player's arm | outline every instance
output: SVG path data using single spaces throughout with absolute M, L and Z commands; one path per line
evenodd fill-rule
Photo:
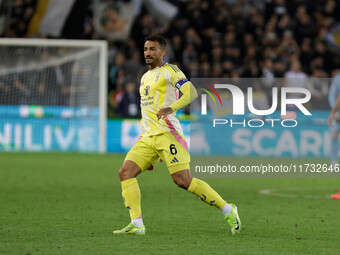
M 169 107 L 174 111 L 176 111 L 191 103 L 192 101 L 198 97 L 198 95 L 196 89 L 191 82 L 187 81 L 180 89 L 180 90 L 182 93 L 183 94 L 180 99 L 176 101 L 172 104 Z
M 160 109 L 157 114 L 158 121 L 162 116 L 166 116 L 180 109 L 189 104 L 195 99 L 199 96 L 198 95 L 196 89 L 190 81 L 186 81 L 180 88 L 180 90 L 183 94 L 180 99 L 176 101 L 168 107 Z
M 168 71 L 170 75 L 169 80 L 172 85 L 176 88 L 180 90 L 183 94 L 180 99 L 171 104 L 170 106 L 160 109 L 157 115 L 158 121 L 163 115 L 164 117 L 176 111 L 189 104 L 195 99 L 198 97 L 197 91 L 190 81 L 188 81 L 185 75 L 177 66 L 169 64 L 167 68 Z
M 335 104 L 331 111 L 329 116 L 328 121 L 327 120 L 329 126 L 332 127 L 332 122 L 334 118 L 335 113 L 340 109 L 340 93 L 337 97 Z

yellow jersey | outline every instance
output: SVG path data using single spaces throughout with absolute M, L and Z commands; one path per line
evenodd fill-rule
M 162 119 L 158 120 L 157 119 L 156 113 L 162 108 L 168 107 L 179 99 L 179 90 L 185 83 L 189 82 L 184 74 L 177 66 L 164 62 L 157 67 L 148 71 L 142 76 L 140 88 L 141 102 L 141 109 L 142 117 L 141 122 L 143 129 L 142 136 L 157 135 L 166 132 L 173 132 L 175 131 L 183 135 L 182 128 L 179 121 L 176 117 L 176 111 Z

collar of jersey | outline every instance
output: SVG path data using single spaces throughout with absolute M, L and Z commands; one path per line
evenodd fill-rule
M 160 67 L 161 67 L 167 62 L 163 61 L 162 63 L 157 66 Z

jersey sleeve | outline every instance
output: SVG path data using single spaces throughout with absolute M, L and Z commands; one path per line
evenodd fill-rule
M 188 80 L 183 72 L 175 65 L 168 64 L 168 68 L 167 68 L 169 72 L 171 77 L 170 82 L 171 84 L 179 90 L 184 84 L 188 82 Z
M 198 97 L 198 96 L 197 92 L 195 88 L 192 84 L 191 82 L 187 82 L 181 87 L 181 91 L 183 94 L 181 98 L 169 106 L 173 111 L 176 111 L 191 103 L 192 101 Z

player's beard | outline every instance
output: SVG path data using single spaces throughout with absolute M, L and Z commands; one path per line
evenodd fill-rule
M 151 59 L 144 59 L 146 60 L 146 64 L 151 68 L 153 69 L 153 68 L 157 67 L 158 64 L 160 60 L 160 58 L 154 58 L 152 57 Z M 151 61 L 149 62 L 147 62 L 147 60 Z
M 154 63 L 154 59 L 152 58 L 146 58 L 145 60 L 147 65 L 151 65 L 151 67 Z
M 153 57 L 148 55 L 148 56 L 145 57 L 146 64 L 151 68 L 153 68 L 157 67 L 157 65 L 161 63 L 162 59 L 162 57 L 158 55 L 157 55 Z

